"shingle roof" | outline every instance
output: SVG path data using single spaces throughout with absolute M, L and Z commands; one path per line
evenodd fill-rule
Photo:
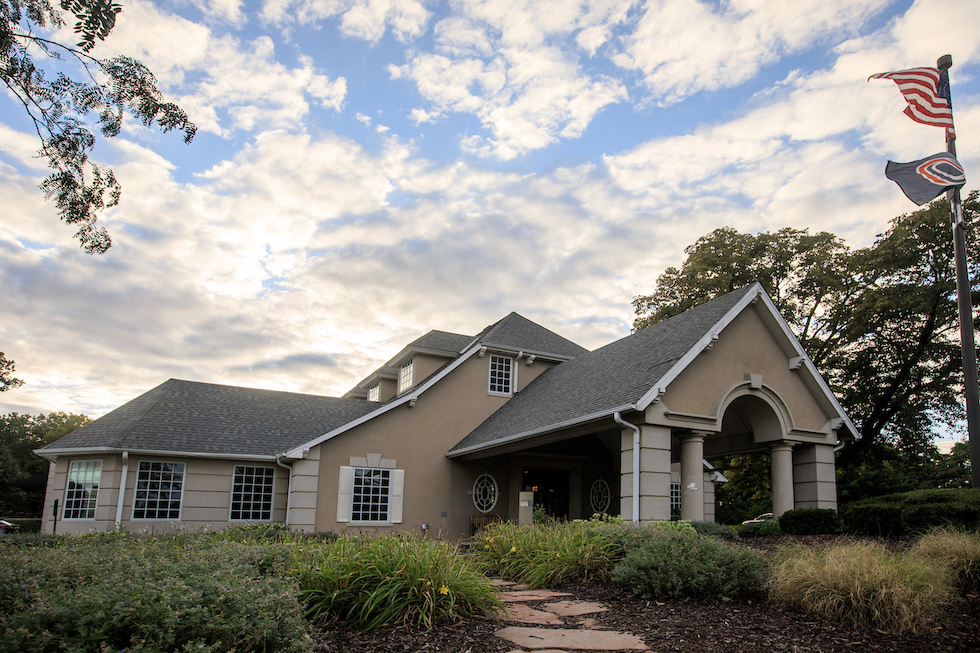
M 310 440 L 376 409 L 376 403 L 355 399 L 346 399 L 194 382 L 171 379 L 43 449 L 52 452 L 69 449 L 104 448 L 143 451 L 163 451 L 251 456 L 272 456 Z
M 408 347 L 416 347 L 451 352 L 458 354 L 468 345 L 474 340 L 473 336 L 470 336 L 443 331 L 433 330 L 409 344 Z
M 476 338 L 485 346 L 521 350 L 539 355 L 551 355 L 561 358 L 573 358 L 588 352 L 588 350 L 512 311 L 508 316 L 483 330 Z
M 547 370 L 456 445 L 449 453 L 491 446 L 496 443 L 601 414 L 610 414 L 614 411 L 637 403 L 703 337 L 754 287 L 749 286 L 691 309 L 679 315 Z

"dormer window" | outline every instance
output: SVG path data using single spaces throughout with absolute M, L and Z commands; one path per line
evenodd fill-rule
M 399 371 L 398 394 L 400 394 L 411 388 L 413 384 L 413 368 L 414 358 L 403 365 L 401 367 Z
M 489 378 L 489 383 L 488 390 L 490 395 L 499 395 L 510 396 L 513 392 L 513 359 L 503 356 L 491 355 L 490 359 Z
M 367 399 L 368 401 L 377 402 L 379 401 L 380 393 L 380 382 L 368 388 Z

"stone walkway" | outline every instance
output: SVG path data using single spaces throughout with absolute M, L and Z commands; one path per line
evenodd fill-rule
M 605 651 L 648 650 L 643 642 L 636 635 L 606 630 L 593 629 L 594 619 L 588 616 L 606 611 L 602 604 L 573 600 L 552 600 L 570 595 L 546 590 L 530 590 L 523 586 L 503 581 L 493 581 L 503 589 L 498 596 L 507 606 L 503 614 L 499 615 L 502 622 L 526 625 L 509 625 L 497 631 L 495 635 L 520 647 L 509 653 L 564 653 L 568 651 Z M 541 610 L 530 607 L 525 603 L 551 601 L 543 605 Z M 559 626 L 563 625 L 576 626 L 571 628 L 549 628 L 533 626 Z

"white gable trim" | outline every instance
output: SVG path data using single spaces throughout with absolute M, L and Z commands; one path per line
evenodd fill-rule
M 285 458 L 302 459 L 306 451 L 319 444 L 369 421 L 391 410 L 407 403 L 413 406 L 420 396 L 480 350 L 480 347 L 475 345 L 455 359 L 440 372 L 421 385 L 373 411 L 305 443 L 284 452 L 281 456 Z
M 637 403 L 638 410 L 644 410 L 666 392 L 668 385 L 680 375 L 694 360 L 700 353 L 713 344 L 726 327 L 749 306 L 760 301 L 765 306 L 770 317 L 783 335 L 790 347 L 796 353 L 791 358 L 794 368 L 806 377 L 807 385 L 818 392 L 853 434 L 857 437 L 858 431 L 822 377 L 796 337 L 783 318 L 762 286 L 757 281 L 746 295 L 721 318 Z

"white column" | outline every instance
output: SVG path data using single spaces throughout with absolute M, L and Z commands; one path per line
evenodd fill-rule
M 771 474 L 773 501 L 773 513 L 777 517 L 795 507 L 793 475 L 793 456 L 792 452 L 794 443 L 784 441 L 770 445 L 771 459 Z
M 703 449 L 705 433 L 694 432 L 680 436 L 681 478 L 681 520 L 704 521 L 704 494 Z

